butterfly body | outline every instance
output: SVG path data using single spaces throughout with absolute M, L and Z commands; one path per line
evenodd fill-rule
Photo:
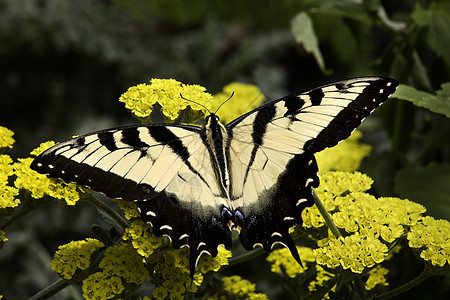
M 399 84 L 393 79 L 378 77 L 364 77 L 337 82 L 302 93 L 288 96 L 262 106 L 225 125 L 221 124 L 216 114 L 207 115 L 204 127 L 162 124 L 114 128 L 88 134 L 61 143 L 46 151 L 34 160 L 31 167 L 38 172 L 90 187 L 109 196 L 135 202 L 141 214 L 142 220 L 152 225 L 154 234 L 168 236 L 175 248 L 189 246 L 191 275 L 194 271 L 200 257 L 204 252 L 216 257 L 219 246 L 231 248 L 231 229 L 238 230 L 241 243 L 246 250 L 259 246 L 269 251 L 276 244 L 281 244 L 289 249 L 296 260 L 301 262 L 295 245 L 288 232 L 291 227 L 302 223 L 301 214 L 305 208 L 314 204 L 311 188 L 319 186 L 318 170 L 314 154 L 343 140 L 376 108 L 384 102 Z

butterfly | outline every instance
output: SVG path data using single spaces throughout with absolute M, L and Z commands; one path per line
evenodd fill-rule
M 382 77 L 360 77 L 336 82 L 301 93 L 290 95 L 264 105 L 237 118 L 226 125 L 222 124 L 216 114 L 212 113 L 206 117 L 204 126 L 161 124 L 129 126 L 103 130 L 79 136 L 60 143 L 39 155 L 31 164 L 31 168 L 37 172 L 89 187 L 110 197 L 136 202 L 142 221 L 151 224 L 154 235 L 169 237 L 174 248 L 190 247 L 190 271 L 192 276 L 202 254 L 217 255 L 219 246 L 229 249 L 232 244 L 232 230 L 238 230 L 241 245 L 248 250 L 260 246 L 269 252 L 277 243 L 287 247 L 296 261 L 302 264 L 294 242 L 289 233 L 289 229 L 302 223 L 301 212 L 314 204 L 312 189 L 319 185 L 318 169 L 314 153 L 335 145 L 349 136 L 367 116 L 389 98 L 399 84 L 396 80 Z

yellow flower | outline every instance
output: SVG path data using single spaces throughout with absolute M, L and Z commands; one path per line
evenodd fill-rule
M 298 264 L 292 256 L 287 248 L 283 248 L 272 251 L 268 256 L 266 260 L 271 264 L 271 271 L 278 274 L 286 274 L 288 277 L 293 278 L 304 273 L 306 270 L 306 264 L 303 268 Z M 307 247 L 297 247 L 298 252 L 303 263 L 308 262 L 314 262 L 315 258 L 313 255 L 312 249 Z
M 357 232 L 354 234 L 349 236 L 336 238 L 333 237 L 327 238 L 321 241 L 322 247 L 313 250 L 313 253 L 316 258 L 316 262 L 321 265 L 333 269 L 340 266 L 344 269 L 349 269 L 355 273 L 362 273 L 365 268 L 370 268 L 384 260 L 387 255 L 388 247 L 376 238 L 368 236 L 362 236 Z
M 37 156 L 44 152 L 46 150 L 52 147 L 57 144 L 53 141 L 48 141 L 40 144 L 40 146 L 32 150 L 30 153 L 33 156 Z
M 0 185 L 0 191 L 1 189 L 0 196 L 0 209 L 9 208 L 13 208 L 19 205 L 21 200 L 14 198 L 19 194 L 19 190 L 13 187 L 1 184 Z
M 409 242 L 409 246 L 413 248 L 420 249 L 420 257 L 426 261 L 429 261 L 432 265 L 442 267 L 445 265 L 450 266 L 450 223 L 446 220 L 437 220 L 431 217 L 426 216 L 417 224 L 411 227 L 411 231 L 408 233 L 407 238 Z
M 334 213 L 340 206 L 346 211 L 351 211 L 351 207 L 347 205 L 352 204 L 353 200 L 348 202 L 346 196 L 342 197 L 341 195 L 351 192 L 358 192 L 365 197 L 372 197 L 371 195 L 361 193 L 371 188 L 373 180 L 366 175 L 359 172 L 350 173 L 339 171 L 331 171 L 320 174 L 320 185 L 316 190 L 319 197 L 328 211 Z M 302 214 L 303 220 L 303 226 L 306 228 L 320 228 L 325 225 L 324 219 L 315 205 L 312 207 L 306 208 Z M 356 223 L 356 219 L 352 219 L 344 217 L 347 225 L 355 231 L 357 227 Z
M 209 108 L 211 105 L 212 95 L 206 92 L 204 87 L 197 85 L 187 85 L 173 79 L 157 79 L 153 78 L 150 85 L 144 83 L 129 88 L 128 91 L 121 95 L 119 101 L 125 103 L 125 107 L 131 111 L 136 117 L 140 118 L 142 122 L 149 123 L 149 117 L 153 110 L 153 106 L 157 103 L 161 106 L 161 111 L 168 122 L 172 122 L 178 118 L 180 112 L 190 106 L 192 111 L 203 111 L 204 115 L 207 111 L 204 107 Z
M 14 198 L 19 194 L 19 190 L 15 187 L 9 186 L 8 178 L 14 174 L 13 164 L 12 166 L 13 161 L 9 155 L 0 154 L 0 209 L 5 208 L 14 208 L 20 204 L 20 200 Z
M 82 287 L 83 295 L 84 299 L 89 300 L 111 299 L 115 298 L 123 292 L 125 288 L 120 278 L 115 276 L 109 276 L 102 272 L 97 272 L 92 274 L 87 278 L 83 281 Z
M 5 232 L 2 230 L 0 230 L 0 247 L 4 242 L 8 241 L 8 238 L 5 237 Z
M 224 265 L 228 264 L 227 258 L 231 256 L 231 252 L 221 247 L 218 250 L 218 254 L 215 258 L 208 255 L 202 255 L 197 266 L 197 271 L 192 279 L 189 274 L 189 250 L 186 246 L 180 249 L 159 249 L 152 254 L 147 260 L 148 264 L 153 266 L 154 271 L 153 275 L 156 282 L 161 282 L 164 288 L 155 289 L 153 296 L 157 298 L 159 294 L 167 293 L 169 297 L 174 298 L 182 294 L 192 292 L 196 292 L 198 288 L 202 283 L 204 278 L 202 275 L 212 271 L 216 272 Z
M 348 192 L 364 192 L 370 189 L 374 181 L 368 176 L 362 173 L 358 172 L 352 172 L 354 173 L 339 171 L 335 171 L 333 172 L 327 172 L 320 175 L 320 186 L 316 189 L 317 193 L 322 193 L 327 192 L 337 196 L 341 195 Z
M 362 160 L 370 154 L 371 150 L 371 146 L 369 145 L 359 143 L 359 139 L 363 136 L 360 131 L 355 131 L 351 136 L 334 147 L 326 149 L 316 154 L 315 154 L 320 172 L 322 173 L 327 171 L 334 170 L 352 172 L 358 169 Z
M 389 284 L 386 280 L 386 276 L 389 272 L 389 270 L 383 267 L 379 266 L 378 266 L 369 271 L 370 275 L 365 284 L 366 290 L 370 290 L 380 285 L 383 286 L 388 286 Z
M 155 287 L 155 289 L 153 291 L 152 295 L 154 299 L 166 299 L 167 293 L 168 295 L 168 290 L 163 286 L 157 286 L 159 287 Z
M 127 201 L 119 199 L 112 199 L 116 201 L 119 207 L 123 212 L 125 216 L 126 219 L 129 220 L 135 218 L 139 218 L 140 216 L 135 203 L 131 201 Z
M 83 270 L 87 269 L 90 265 L 90 260 L 93 253 L 104 246 L 104 244 L 96 239 L 88 238 L 86 240 L 78 241 L 73 241 L 67 244 L 59 246 L 50 265 L 53 271 L 57 272 L 61 276 L 66 279 L 71 279 L 75 273 L 78 269 Z
M 383 241 L 390 243 L 405 235 L 409 227 L 417 223 L 421 218 L 421 214 L 425 212 L 425 208 L 421 205 L 413 202 L 392 197 L 387 197 L 377 198 L 364 192 L 370 188 L 372 181 L 368 176 L 357 172 L 354 173 L 338 172 L 327 172 L 321 175 L 321 185 L 317 188 L 317 192 L 327 210 L 331 213 L 332 218 L 337 227 L 344 230 L 348 233 L 358 232 L 363 235 L 378 238 Z M 303 216 L 305 228 L 321 228 L 325 224 L 323 218 L 316 207 L 306 208 Z
M 150 225 L 144 224 L 142 220 L 135 218 L 129 222 L 129 226 L 125 230 L 123 237 L 124 240 L 129 240 L 138 253 L 143 257 L 146 258 L 153 254 L 154 250 L 158 248 L 162 245 L 164 240 L 168 238 L 164 237 L 157 237 L 151 232 Z
M 220 117 L 221 121 L 225 124 L 246 113 L 259 106 L 265 98 L 258 87 L 254 85 L 234 82 L 225 86 L 221 92 L 214 95 L 214 101 L 212 111 L 214 111 L 227 100 L 228 100 L 234 91 L 234 95 L 227 103 L 223 105 L 217 113 Z
M 62 199 L 69 205 L 75 205 L 80 198 L 79 192 L 77 190 L 77 185 L 73 183 L 66 183 L 61 180 L 55 179 L 51 179 L 30 169 L 30 165 L 34 158 L 19 158 L 17 162 L 13 164 L 14 171 L 17 177 L 14 183 L 16 188 L 30 191 L 33 198 L 38 199 L 42 198 L 45 194 L 58 199 Z
M 162 282 L 158 286 L 163 286 L 170 298 L 180 294 L 181 286 L 184 288 L 184 293 L 197 291 L 197 285 L 192 284 L 192 280 L 189 274 L 188 261 L 189 250 L 185 247 L 181 249 L 167 250 L 161 250 L 154 253 L 147 259 L 148 264 L 153 265 L 154 271 L 153 275 L 156 279 L 155 282 Z M 197 272 L 193 279 L 203 280 L 202 278 L 198 278 Z M 162 288 L 160 288 L 155 292 L 162 293 Z
M 9 176 L 12 176 L 14 173 L 12 165 L 13 161 L 11 157 L 8 155 L 4 154 L 0 154 L 0 183 L 3 182 L 7 182 Z
M 149 85 L 143 83 L 136 86 L 130 87 L 125 93 L 120 96 L 119 101 L 125 103 L 125 107 L 131 111 L 135 115 L 140 118 L 144 118 L 149 116 L 152 111 L 152 106 L 157 102 L 157 98 L 152 97 L 152 90 Z
M 232 256 L 231 252 L 223 247 L 219 247 L 218 249 L 218 253 L 216 257 L 213 257 L 209 255 L 202 255 L 199 261 L 198 266 L 203 274 L 205 274 L 209 272 L 210 271 L 218 272 L 222 266 L 228 265 L 228 259 Z
M 239 299 L 266 300 L 268 299 L 266 295 L 261 293 L 256 293 L 255 285 L 249 281 L 244 279 L 236 274 L 232 276 L 224 277 L 222 278 L 223 290 L 219 291 L 214 294 L 207 294 L 201 298 L 202 300 L 217 299 Z
M 123 243 L 109 247 L 105 250 L 104 255 L 98 266 L 102 270 L 92 274 L 82 281 L 82 285 L 83 295 L 85 299 L 107 299 L 116 298 L 121 295 L 126 288 L 131 290 L 135 289 L 141 285 L 149 274 L 141 257 L 131 245 Z
M 123 244 L 115 245 L 107 248 L 105 252 L 104 257 L 98 266 L 103 270 L 102 272 L 112 277 L 123 278 L 126 283 L 133 284 L 138 286 L 142 284 L 149 273 L 148 272 L 141 257 L 131 245 L 123 243 Z
M 5 127 L 1 126 L 0 127 L 0 148 L 12 148 L 15 141 L 13 138 L 14 132 Z

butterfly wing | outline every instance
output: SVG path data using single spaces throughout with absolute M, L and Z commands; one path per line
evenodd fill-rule
M 314 204 L 311 188 L 319 185 L 317 165 L 313 154 L 326 148 L 331 147 L 349 136 L 372 111 L 378 107 L 394 92 L 398 82 L 392 79 L 377 77 L 363 77 L 338 82 L 310 90 L 304 93 L 288 96 L 263 106 L 229 123 L 227 127 L 231 138 L 227 150 L 229 158 L 231 178 L 230 191 L 233 207 L 236 212 L 236 225 L 240 227 L 240 239 L 245 249 L 251 249 L 257 245 L 262 245 L 265 250 L 269 250 L 278 242 L 290 250 L 296 260 L 300 262 L 296 248 L 289 234 L 289 228 L 302 222 L 301 215 L 304 208 Z
M 41 173 L 89 187 L 110 197 L 133 201 L 137 204 L 143 220 L 151 224 L 156 235 L 167 235 L 176 249 L 186 245 L 190 247 L 191 274 L 195 268 L 198 258 L 204 251 L 216 256 L 219 244 L 229 248 L 231 244 L 231 233 L 226 224 L 229 220 L 223 219 L 218 208 L 228 206 L 227 202 L 218 185 L 215 172 L 206 143 L 202 139 L 202 129 L 193 126 L 149 125 L 147 126 L 134 126 L 105 130 L 85 135 L 60 143 L 44 152 L 33 161 L 31 168 Z

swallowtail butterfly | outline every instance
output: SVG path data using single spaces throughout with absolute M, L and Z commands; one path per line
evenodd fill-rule
M 262 106 L 223 126 L 214 112 L 207 116 L 204 127 L 166 124 L 142 125 L 114 128 L 87 134 L 60 143 L 44 152 L 33 161 L 31 168 L 41 173 L 87 186 L 108 196 L 136 202 L 143 221 L 151 224 L 154 234 L 168 236 L 174 248 L 188 246 L 190 250 L 190 270 L 193 275 L 199 258 L 204 252 L 216 257 L 219 246 L 231 248 L 231 229 L 238 229 L 240 241 L 245 249 L 252 249 L 258 245 L 269 251 L 277 242 L 288 248 L 295 259 L 300 263 L 300 258 L 289 232 L 290 227 L 302 223 L 301 213 L 305 208 L 313 205 L 312 188 L 319 186 L 318 170 L 314 154 L 347 138 L 362 121 L 394 92 L 398 84 L 396 80 L 380 77 L 363 77 L 336 82 L 301 93 L 288 96 Z

